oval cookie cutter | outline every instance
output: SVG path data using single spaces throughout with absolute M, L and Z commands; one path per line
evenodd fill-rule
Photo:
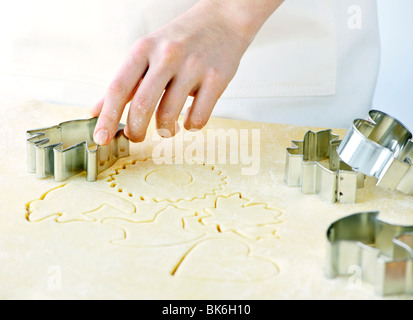
M 377 185 L 388 190 L 393 191 L 397 190 L 407 194 L 413 194 L 413 150 L 412 133 L 398 120 L 380 111 L 374 110 L 369 111 L 369 120 L 356 119 L 337 149 L 340 159 L 355 169 L 371 177 L 377 178 Z
M 379 219 L 379 212 L 362 212 L 342 218 L 331 224 L 327 231 L 327 261 L 326 272 L 328 277 L 333 278 L 340 276 L 356 275 L 362 280 L 374 286 L 376 293 L 383 295 L 405 294 L 413 296 L 413 226 L 405 226 L 388 223 Z

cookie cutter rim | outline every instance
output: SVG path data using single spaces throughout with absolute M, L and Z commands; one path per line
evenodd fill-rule
M 412 133 L 401 122 L 385 113 L 377 110 L 370 110 L 368 120 L 358 119 L 354 120 L 352 126 L 346 134 L 337 150 L 339 158 L 350 166 L 369 176 L 376 178 L 378 186 L 392 191 L 397 190 L 407 194 L 413 194 L 413 171 L 412 167 L 413 157 L 413 150 Z
M 359 268 L 359 275 L 362 280 L 374 286 L 376 293 L 383 295 L 405 294 L 413 296 L 413 226 L 405 226 L 388 223 L 380 219 L 378 210 L 353 214 L 337 220 L 330 225 L 327 231 L 327 259 L 326 274 L 330 278 L 352 274 L 351 269 Z
M 301 191 L 305 194 L 318 194 L 323 199 L 332 203 L 339 201 L 341 203 L 355 203 L 357 195 L 357 189 L 364 187 L 364 176 L 350 167 L 340 160 L 336 150 L 341 141 L 338 135 L 334 134 L 331 129 L 316 132 L 311 130 L 306 132 L 302 141 L 295 140 L 291 141 L 293 146 L 287 149 L 284 180 L 288 186 L 301 187 Z M 325 160 L 329 160 L 329 164 L 328 168 L 320 163 Z
M 30 130 L 26 131 L 27 147 L 27 170 L 31 173 L 36 173 L 36 178 L 42 178 L 54 176 L 55 181 L 63 181 L 81 172 L 86 171 L 86 177 L 87 181 L 96 181 L 97 175 L 111 166 L 120 158 L 125 157 L 129 155 L 129 141 L 124 134 L 123 130 L 125 125 L 120 123 L 114 137 L 108 145 L 96 145 L 93 139 L 93 133 L 98 117 L 88 119 L 82 119 L 66 121 L 54 126 Z

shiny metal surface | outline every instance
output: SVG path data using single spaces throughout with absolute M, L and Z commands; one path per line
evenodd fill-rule
M 326 272 L 329 277 L 346 276 L 350 275 L 354 277 L 354 273 L 364 281 L 374 286 L 376 293 L 383 295 L 404 294 L 413 295 L 413 226 L 394 225 L 383 221 L 378 218 L 380 212 L 366 212 L 355 214 L 341 219 L 331 224 L 327 232 L 327 265 Z
M 370 118 L 369 120 L 356 119 L 346 135 L 343 139 L 337 150 L 340 159 L 355 169 L 369 176 L 377 178 L 377 185 L 393 191 L 398 190 L 407 194 L 413 194 L 413 171 L 412 167 L 413 151 L 412 134 L 401 122 L 382 112 L 375 110 L 371 110 L 369 114 Z
M 301 191 L 305 194 L 319 194 L 321 198 L 332 203 L 338 202 L 345 203 L 355 203 L 357 195 L 357 189 L 364 186 L 364 176 L 351 168 L 340 160 L 336 151 L 337 147 L 340 143 L 338 136 L 332 133 L 331 129 L 318 132 L 308 131 L 305 135 L 303 141 L 292 141 L 293 147 L 287 149 L 287 154 L 284 179 L 288 186 L 301 187 Z
M 111 143 L 105 146 L 96 145 L 93 139 L 93 132 L 98 118 L 90 118 L 92 119 L 75 120 L 61 123 L 55 126 L 27 131 L 27 155 L 28 171 L 36 174 L 38 178 L 53 176 L 56 181 L 63 181 L 76 174 L 87 171 L 87 181 L 95 181 L 98 174 L 111 166 L 118 159 L 129 155 L 129 140 L 124 136 L 123 131 L 124 125 L 120 124 L 114 138 Z

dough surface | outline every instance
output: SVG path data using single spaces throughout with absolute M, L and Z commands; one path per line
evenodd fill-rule
M 51 126 L 63 121 L 89 117 L 84 108 L 48 104 L 34 101 L 2 106 L 1 130 L 0 185 L 2 195 L 0 199 L 0 298 L 5 299 L 233 299 L 381 299 L 368 284 L 352 285 L 351 278 L 328 279 L 324 272 L 326 248 L 326 230 L 333 221 L 353 213 L 379 209 L 382 219 L 395 223 L 413 225 L 413 197 L 396 192 L 388 192 L 376 187 L 373 180 L 367 178 L 364 189 L 359 190 L 357 204 L 332 204 L 325 202 L 317 195 L 303 195 L 298 188 L 287 187 L 283 181 L 286 150 L 294 139 L 301 140 L 308 128 L 283 125 L 212 119 L 203 132 L 211 128 L 249 132 L 260 129 L 260 152 L 259 173 L 250 175 L 241 174 L 247 164 L 213 164 L 199 157 L 193 162 L 177 157 L 174 163 L 160 163 L 153 156 L 154 148 L 168 141 L 157 138 L 152 123 L 145 143 L 131 144 L 130 156 L 119 160 L 110 168 L 99 175 L 97 182 L 87 182 L 84 173 L 58 184 L 52 178 L 38 179 L 26 171 L 25 130 Z M 215 146 L 211 144 L 200 145 L 184 138 L 186 132 L 182 131 L 170 142 L 183 141 L 184 148 L 192 144 L 190 150 L 203 149 L 206 156 Z M 343 130 L 334 130 L 338 134 L 344 134 Z M 228 158 L 233 151 L 227 148 Z

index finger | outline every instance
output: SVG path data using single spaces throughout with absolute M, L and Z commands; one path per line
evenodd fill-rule
M 134 91 L 149 65 L 148 59 L 142 46 L 134 46 L 106 92 L 102 109 L 94 131 L 94 141 L 99 145 L 105 145 L 109 143 L 115 134 L 124 109 L 129 100 L 132 93 Z

